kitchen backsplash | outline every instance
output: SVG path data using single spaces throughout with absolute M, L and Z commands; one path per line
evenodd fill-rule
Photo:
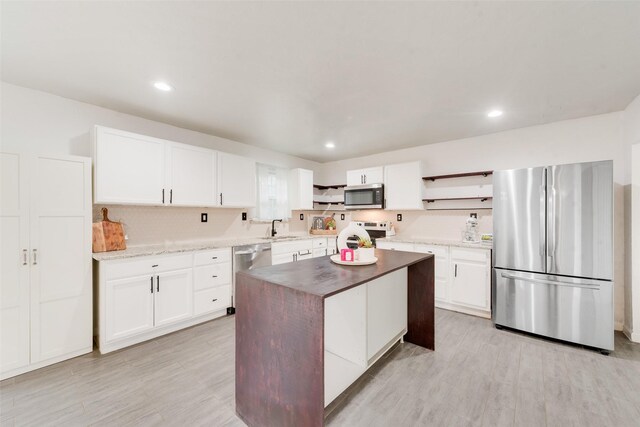
M 104 205 L 94 205 L 93 214 L 94 222 L 102 220 L 101 208 L 106 206 L 109 210 L 109 219 L 113 221 L 121 221 L 124 225 L 125 233 L 128 237 L 127 246 L 168 243 L 178 241 L 209 240 L 219 238 L 262 236 L 269 235 L 271 224 L 264 222 L 242 221 L 242 212 L 248 211 L 241 209 L 201 208 L 185 207 L 167 207 Z M 300 233 L 306 231 L 306 220 L 299 220 L 299 215 L 294 215 L 288 222 L 276 224 L 276 229 L 280 235 L 291 233 Z M 207 213 L 209 220 L 205 223 L 201 222 L 201 213 Z
M 109 217 L 112 221 L 121 221 L 124 225 L 128 246 L 223 238 L 262 236 L 269 236 L 271 224 L 264 222 L 242 221 L 242 212 L 248 211 L 242 209 L 130 206 L 108 205 Z M 367 210 L 363 211 L 336 211 L 335 219 L 339 231 L 352 220 L 377 221 L 392 221 L 399 236 L 422 236 L 443 239 L 460 239 L 466 220 L 471 212 L 478 212 L 480 233 L 490 233 L 492 229 L 492 218 L 490 210 L 450 211 L 400 211 Z M 289 222 L 275 224 L 279 235 L 294 233 L 303 233 L 310 230 L 314 216 L 330 216 L 333 210 L 326 213 L 303 211 L 294 211 Z M 94 222 L 102 219 L 101 208 L 106 205 L 94 205 L 93 214 Z M 209 220 L 205 223 L 200 222 L 201 213 L 207 213 Z M 397 222 L 397 214 L 402 214 L 403 221 Z M 304 214 L 304 220 L 299 219 L 300 213 Z M 345 219 L 341 220 L 341 214 L 345 214 Z

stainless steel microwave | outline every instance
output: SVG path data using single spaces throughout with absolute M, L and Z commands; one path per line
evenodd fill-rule
M 347 186 L 344 191 L 345 209 L 384 209 L 384 184 L 366 184 L 368 185 Z

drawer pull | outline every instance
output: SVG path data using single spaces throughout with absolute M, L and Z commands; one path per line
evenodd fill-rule
M 213 298 L 215 299 L 212 299 L 212 303 L 213 302 L 217 301 L 217 298 Z
M 216 275 L 212 275 L 212 278 L 216 278 L 219 276 Z
M 158 267 L 157 263 L 156 265 L 152 265 L 152 268 Z
M 219 257 L 215 256 L 211 258 L 214 260 L 218 258 Z

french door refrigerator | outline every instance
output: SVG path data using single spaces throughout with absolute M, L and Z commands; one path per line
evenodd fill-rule
M 493 293 L 493 319 L 495 324 L 558 339 L 598 348 L 605 352 L 614 349 L 613 299 L 613 161 L 595 162 L 513 170 L 495 171 L 493 175 L 494 268 Z

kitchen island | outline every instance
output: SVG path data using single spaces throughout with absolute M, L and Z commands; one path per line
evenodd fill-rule
M 238 309 L 236 315 L 236 413 L 250 426 L 320 426 L 324 424 L 325 407 L 360 376 L 397 342 L 402 340 L 434 350 L 434 255 L 376 249 L 377 263 L 369 266 L 343 266 L 332 263 L 329 256 L 236 273 L 236 298 Z

